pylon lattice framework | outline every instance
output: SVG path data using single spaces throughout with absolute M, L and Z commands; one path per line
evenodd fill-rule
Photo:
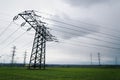
M 36 15 L 35 11 L 33 10 L 27 10 L 29 11 L 25 11 L 21 13 L 20 13 L 12 19 L 15 20 L 19 17 L 17 16 L 20 16 L 26 21 L 22 23 L 21 26 L 24 26 L 27 22 L 35 31 L 35 35 L 32 49 L 31 54 L 31 55 L 28 68 L 31 69 L 45 69 L 45 60 L 46 46 L 46 41 L 52 41 L 56 40 L 54 36 L 51 34 L 50 33 L 46 27 L 45 26 L 45 22 L 43 22 L 40 20 L 40 16 Z

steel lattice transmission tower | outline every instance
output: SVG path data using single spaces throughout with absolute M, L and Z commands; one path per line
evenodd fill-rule
M 31 55 L 28 68 L 31 69 L 45 69 L 45 61 L 46 45 L 46 41 L 54 41 L 57 39 L 51 34 L 50 33 L 46 26 L 45 27 L 45 22 L 42 22 L 40 16 L 37 15 L 34 10 L 28 10 L 26 11 L 25 11 L 21 13 L 20 13 L 12 19 L 14 20 L 18 19 L 19 16 L 23 18 L 25 22 L 24 22 L 20 25 L 23 26 L 27 23 L 31 26 L 29 29 L 28 27 L 28 31 L 30 28 L 33 28 L 35 31 L 35 35 L 32 49 L 31 54 Z

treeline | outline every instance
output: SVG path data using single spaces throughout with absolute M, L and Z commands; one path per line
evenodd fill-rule
M 111 67 L 116 68 L 120 68 L 120 65 L 79 65 L 65 64 L 46 64 L 46 67 L 64 67 L 68 68 L 71 67 L 75 67 L 88 68 L 100 68 L 98 67 L 103 68 L 101 67 L 106 68 L 104 67 L 109 68 L 113 68 Z M 2 63 L 1 65 L 0 63 L 0 67 L 27 67 L 28 65 L 27 63 L 26 65 L 19 63 L 14 64 L 6 63 Z

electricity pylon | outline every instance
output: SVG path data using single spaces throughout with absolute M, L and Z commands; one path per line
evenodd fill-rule
M 27 51 L 25 51 L 24 57 L 23 66 L 26 66 L 26 61 Z
M 99 67 L 101 64 L 101 57 L 99 51 L 98 53 L 98 57 Z
M 48 29 L 45 25 L 45 24 L 46 23 L 41 21 L 41 16 L 38 16 L 35 12 L 34 10 L 29 10 L 25 11 L 21 13 L 20 13 L 12 19 L 15 20 L 17 20 L 19 16 L 23 18 L 25 22 L 22 23 L 21 26 L 24 26 L 27 22 L 31 27 L 27 29 L 27 31 L 31 29 L 32 27 L 35 31 L 35 35 L 32 49 L 31 54 L 31 55 L 28 68 L 31 69 L 45 69 L 45 61 L 46 45 L 46 41 L 56 41 L 57 39 L 51 34 L 50 33 Z
M 16 50 L 16 46 L 13 47 L 12 55 L 11 66 L 13 66 L 14 62 L 14 58 Z

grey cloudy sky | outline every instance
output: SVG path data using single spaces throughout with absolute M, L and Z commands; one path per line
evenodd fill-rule
M 10 0 L 0 0 L 0 28 L 0 32 L 2 32 L 7 26 L 15 15 L 26 10 L 34 10 L 48 13 L 53 15 L 51 16 L 44 13 L 38 13 L 39 15 L 43 15 L 44 17 L 48 17 L 56 20 L 71 24 L 91 30 L 91 31 L 84 30 L 80 28 L 74 27 L 76 26 L 71 26 L 54 22 L 48 20 L 44 20 L 48 23 L 56 25 L 62 26 L 63 27 L 54 26 L 52 25 L 47 25 L 52 29 L 51 32 L 59 39 L 59 43 L 48 42 L 47 49 L 46 58 L 47 56 L 47 63 L 51 63 L 53 64 L 57 63 L 66 64 L 90 64 L 90 53 L 94 54 L 93 55 L 93 63 L 96 64 L 98 63 L 97 57 L 97 53 L 100 52 L 101 54 L 101 63 L 104 64 L 114 64 L 115 62 L 115 58 L 116 56 L 120 57 L 120 53 L 119 49 L 103 48 L 105 47 L 93 46 L 92 44 L 102 45 L 110 47 L 113 47 L 120 48 L 119 42 L 120 38 L 118 38 L 120 35 L 119 33 L 120 29 L 120 10 L 119 12 L 120 6 L 120 0 Z M 16 54 L 15 59 L 16 57 L 16 62 L 23 62 L 23 55 L 25 50 L 29 51 L 28 52 L 28 56 L 27 61 L 29 61 L 29 58 L 32 46 L 32 43 L 28 43 L 33 40 L 34 36 L 34 31 L 31 31 L 27 33 L 23 36 L 14 42 L 13 42 L 12 41 L 18 36 L 24 32 L 24 28 L 19 29 L 14 35 L 9 38 L 9 34 L 10 34 L 15 31 L 18 27 L 13 22 L 12 24 L 6 32 L 0 36 L 0 44 L 1 51 L 0 55 L 3 55 L 1 59 L 1 62 L 10 62 L 12 51 L 11 53 L 13 45 L 17 46 Z M 113 36 L 117 36 L 117 38 L 106 35 L 100 34 L 101 33 L 105 33 Z M 91 37 L 99 39 L 99 41 L 92 39 L 88 38 Z M 61 27 L 69 28 L 73 30 L 70 30 Z M 106 41 L 111 42 L 111 43 L 103 42 Z M 113 39 L 106 38 L 104 37 L 109 37 Z M 90 45 L 86 44 L 84 43 L 89 43 Z M 120 65 L 120 60 L 118 60 L 118 61 Z M 74 31 L 73 29 L 77 30 L 78 31 Z M 6 38 L 7 38 L 9 39 L 7 41 Z M 9 44 L 11 41 L 12 43 L 10 44 Z M 113 43 L 117 43 L 115 44 L 111 44 Z M 18 23 L 20 22 L 15 21 Z M 7 57 L 7 59 L 4 58 Z

